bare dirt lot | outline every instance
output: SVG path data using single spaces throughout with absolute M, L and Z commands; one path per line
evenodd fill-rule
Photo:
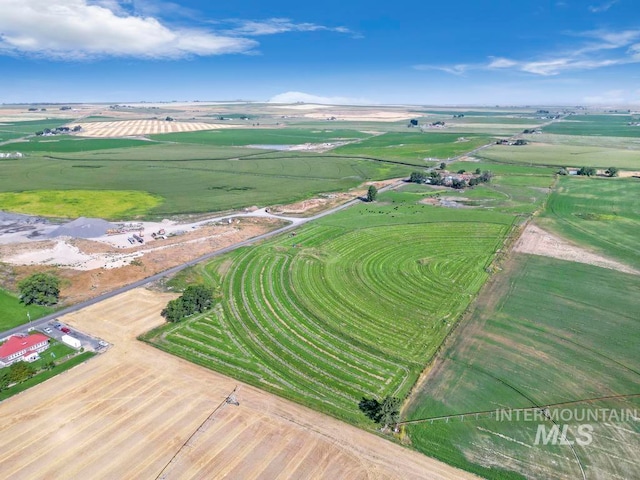
M 622 263 L 609 259 L 580 247 L 576 246 L 561 238 L 551 234 L 532 224 L 529 224 L 524 231 L 514 247 L 514 251 L 518 252 L 544 256 L 570 261 L 588 264 L 620 271 L 625 273 L 640 274 L 638 271 Z
M 3 261 L 14 265 L 15 278 L 5 278 L 0 284 L 9 289 L 15 288 L 15 281 L 37 271 L 51 271 L 54 267 L 62 281 L 61 297 L 65 304 L 77 303 L 126 285 L 233 244 L 271 230 L 282 224 L 278 219 L 248 217 L 236 220 L 230 225 L 207 226 L 173 237 L 124 248 L 118 248 L 103 242 L 85 239 L 62 239 L 4 245 L 0 245 L 0 257 Z
M 0 403 L 0 463 L 4 478 L 25 479 L 136 479 L 291 478 L 409 478 L 454 479 L 475 477 L 326 416 L 242 384 L 238 392 L 239 406 L 225 404 L 216 410 L 238 382 L 160 351 L 135 340 L 136 336 L 162 323 L 159 311 L 173 295 L 137 289 L 62 318 L 70 325 L 101 337 L 112 343 L 108 351 L 84 364 L 12 398 Z

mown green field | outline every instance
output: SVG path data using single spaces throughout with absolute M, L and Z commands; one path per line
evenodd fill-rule
M 357 403 L 364 397 L 405 396 L 424 366 L 487 278 L 486 268 L 511 226 L 514 217 L 485 211 L 455 211 L 422 205 L 371 205 L 363 204 L 323 219 L 303 228 L 294 236 L 283 237 L 259 246 L 243 249 L 213 261 L 198 276 L 215 284 L 222 303 L 212 313 L 174 325 L 168 325 L 146 336 L 158 347 L 190 360 L 351 422 L 369 426 Z
M 572 135 L 622 137 L 636 137 L 640 138 L 640 127 L 627 125 L 630 122 L 638 122 L 640 117 L 629 115 L 574 115 L 567 118 L 544 127 L 543 131 L 547 133 L 567 135 Z
M 616 259 L 640 271 L 640 185 L 640 181 L 632 178 L 625 179 L 561 177 L 558 187 L 549 198 L 547 208 L 539 222 L 542 227 L 558 234 L 580 245 L 596 251 L 602 255 Z
M 161 203 L 162 198 L 139 191 L 102 190 L 38 190 L 20 192 L 0 193 L 0 204 L 5 211 L 60 218 L 95 217 L 111 220 L 143 216 Z
M 207 131 L 176 133 L 157 135 L 151 135 L 150 138 L 160 141 L 225 146 L 264 145 L 293 145 L 307 143 L 316 143 L 367 138 L 372 135 L 355 130 L 340 130 L 328 129 L 322 129 L 279 128 L 273 129 L 260 128 L 248 129 L 223 129 Z
M 640 289 L 640 277 L 587 265 L 522 254 L 515 256 L 508 268 L 480 298 L 472 317 L 465 323 L 429 378 L 417 392 L 406 413 L 408 420 L 508 408 L 543 406 L 563 402 L 579 402 L 569 407 L 580 409 L 611 408 L 640 409 L 640 397 L 610 399 L 591 402 L 587 399 L 640 393 L 640 358 L 637 354 L 637 345 L 640 340 L 640 323 L 637 314 L 637 293 Z M 550 445 L 534 445 L 539 421 L 510 421 L 481 415 L 435 422 L 426 422 L 408 426 L 407 431 L 414 447 L 421 451 L 489 478 L 522 478 L 499 470 L 506 469 L 534 478 L 582 478 L 576 454 L 588 478 L 634 478 L 640 468 L 640 421 L 593 421 L 593 445 Z M 567 421 L 574 436 L 580 422 Z
M 114 152 L 114 156 L 125 155 L 122 160 L 112 158 L 109 154 L 74 155 L 51 158 L 36 157 L 2 161 L 3 168 L 13 174 L 0 177 L 0 192 L 14 192 L 44 190 L 138 191 L 161 198 L 162 202 L 147 212 L 147 217 L 157 217 L 183 213 L 211 212 L 257 205 L 270 205 L 295 201 L 323 192 L 344 191 L 366 181 L 404 176 L 410 173 L 409 167 L 364 160 L 330 156 L 316 157 L 303 154 L 268 154 L 240 159 L 227 156 L 223 159 L 207 158 L 196 160 L 131 160 L 132 153 L 130 148 L 126 154 Z M 198 155 L 206 153 L 198 150 Z
M 525 146 L 510 146 L 496 145 L 477 153 L 477 156 L 483 160 L 513 164 L 535 165 L 565 167 L 575 167 L 590 166 L 605 169 L 612 166 L 624 169 L 640 169 L 640 157 L 637 150 L 632 150 L 624 148 L 610 148 L 593 146 L 531 143 Z
M 22 153 L 32 153 L 36 152 L 55 153 L 80 152 L 136 147 L 145 147 L 153 144 L 144 140 L 109 138 L 111 139 L 96 139 L 75 137 L 71 138 L 65 135 L 61 136 L 47 137 L 41 137 L 19 142 L 0 145 L 0 151 L 18 151 Z
M 409 133 L 388 133 L 337 148 L 331 152 L 338 154 L 366 156 L 370 157 L 402 160 L 417 165 L 425 165 L 424 158 L 445 159 L 468 152 L 480 146 L 490 143 L 492 138 L 484 135 L 430 132 L 426 133 L 416 132 Z
M 28 318 L 27 313 L 29 313 L 32 321 L 54 311 L 52 308 L 35 305 L 24 306 L 18 297 L 4 290 L 0 289 L 0 331 L 4 331 L 28 322 Z

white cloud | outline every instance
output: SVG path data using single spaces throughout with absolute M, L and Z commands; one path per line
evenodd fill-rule
M 166 58 L 177 58 L 195 55 L 202 56 L 250 52 L 258 45 L 254 40 L 230 35 L 220 35 L 204 29 L 182 28 L 173 28 L 150 16 L 144 16 L 128 13 L 127 6 L 132 2 L 120 2 L 113 0 L 99 0 L 91 2 L 87 0 L 2 0 L 2 12 L 0 20 L 0 54 L 24 54 L 53 59 L 82 59 L 109 56 L 116 56 L 161 59 Z
M 311 103 L 333 105 L 348 105 L 369 104 L 374 103 L 369 100 L 360 98 L 320 96 L 296 91 L 289 91 L 275 96 L 268 100 L 269 103 L 274 103 L 289 104 L 302 102 L 305 103 Z
M 501 68 L 509 68 L 518 65 L 518 62 L 505 58 L 498 57 L 494 57 L 491 61 L 486 67 L 490 69 Z
M 439 66 L 425 64 L 412 67 L 418 70 L 438 70 L 456 75 L 463 75 L 472 70 L 512 70 L 542 76 L 552 76 L 571 71 L 588 70 L 627 64 L 640 63 L 640 43 L 636 43 L 640 38 L 640 30 L 629 30 L 617 31 L 595 30 L 570 35 L 589 39 L 588 43 L 547 55 L 540 55 L 535 59 L 518 60 L 502 57 L 489 57 L 488 61 L 484 63 L 463 64 Z
M 466 64 L 460 64 L 448 66 L 423 64 L 413 65 L 413 69 L 424 71 L 429 70 L 433 70 L 442 71 L 450 74 L 463 76 L 468 70 L 470 70 L 478 67 Z
M 272 18 L 265 20 L 258 21 L 252 20 L 233 20 L 229 22 L 238 25 L 233 28 L 226 31 L 226 33 L 250 36 L 254 36 L 269 35 L 290 32 L 303 32 L 326 31 L 331 31 L 341 33 L 352 33 L 349 29 L 343 26 L 335 27 L 331 27 L 310 23 L 295 23 L 286 18 Z
M 600 13 L 605 12 L 607 11 L 617 3 L 618 3 L 618 0 L 613 0 L 597 5 L 592 5 L 588 7 L 588 10 L 593 13 Z

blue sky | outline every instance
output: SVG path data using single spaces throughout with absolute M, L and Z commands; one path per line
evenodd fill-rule
M 321 101 L 327 103 L 377 103 L 509 105 L 538 104 L 604 104 L 609 105 L 640 104 L 640 10 L 636 0 L 492 1 L 460 1 L 379 2 L 352 0 L 326 0 L 322 2 L 245 0 L 237 2 L 183 0 L 179 3 L 148 0 L 0 0 L 0 102 L 117 102 L 187 100 Z

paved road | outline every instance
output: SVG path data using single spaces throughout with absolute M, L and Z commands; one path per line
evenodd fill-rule
M 0 332 L 0 340 L 14 334 L 23 332 L 28 328 L 32 327 L 40 330 L 44 328 L 49 321 L 59 316 L 74 312 L 125 292 L 148 284 L 201 262 L 234 250 L 297 228 L 304 224 L 331 214 L 361 202 L 359 198 L 343 204 L 310 217 L 304 218 L 293 218 L 281 217 L 261 211 L 256 215 L 289 220 L 291 224 L 261 235 L 254 237 L 205 255 L 178 266 L 169 269 L 149 277 L 91 299 L 66 308 L 31 322 L 4 332 Z M 444 163 L 451 163 L 465 156 L 473 155 L 479 151 L 492 146 L 493 142 L 448 159 Z M 395 188 L 404 182 L 399 182 L 380 188 L 380 192 Z M 230 215 L 220 218 L 232 218 L 236 216 L 256 216 L 255 212 L 234 215 Z M 536 127 L 540 128 L 555 122 L 553 119 Z M 510 139 L 521 138 L 522 133 L 514 134 Z M 209 219 L 204 222 L 212 221 Z
M 334 213 L 360 203 L 361 199 L 355 199 L 310 217 L 302 218 L 296 218 L 292 223 L 280 228 L 243 241 L 197 258 L 149 277 L 88 300 L 63 309 L 49 315 L 0 333 L 0 340 L 15 334 L 25 332 L 29 327 L 41 330 L 46 327 L 48 322 L 60 316 L 77 311 L 128 291 L 148 284 L 201 262 L 229 252 L 241 247 L 251 245 L 260 241 L 300 227 L 304 224 Z M 379 189 L 380 193 L 404 184 L 403 180 Z M 266 214 L 272 218 L 283 218 L 270 214 Z M 236 216 L 249 216 L 246 214 L 239 214 Z M 234 216 L 230 215 L 224 218 L 231 218 Z

